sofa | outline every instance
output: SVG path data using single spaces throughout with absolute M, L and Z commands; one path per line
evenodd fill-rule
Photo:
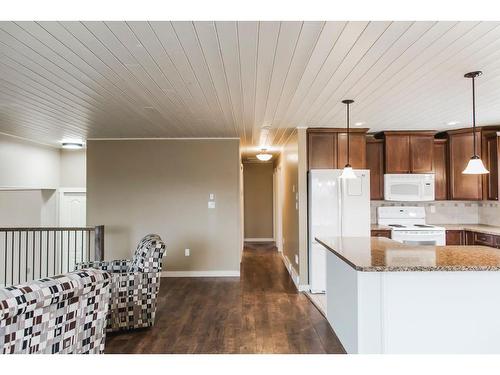
M 101 270 L 89 269 L 84 269 L 78 271 L 30 282 L 23 285 L 0 288 L 0 353 L 9 354 L 42 354 L 69 353 L 82 354 L 86 353 L 97 354 L 104 352 L 106 332 L 106 317 L 110 295 L 110 274 Z
M 78 264 L 77 268 L 95 268 L 111 273 L 111 285 L 110 306 L 107 318 L 107 328 L 108 332 L 150 327 L 154 324 L 157 304 L 157 298 L 159 291 L 163 256 L 165 252 L 165 245 L 160 236 L 150 233 L 141 239 L 131 260 L 94 261 Z

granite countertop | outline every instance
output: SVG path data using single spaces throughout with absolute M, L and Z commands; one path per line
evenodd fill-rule
M 371 272 L 431 271 L 500 271 L 500 250 L 485 246 L 413 246 L 397 242 L 391 239 L 374 237 L 323 237 L 315 239 L 328 250 L 358 271 Z

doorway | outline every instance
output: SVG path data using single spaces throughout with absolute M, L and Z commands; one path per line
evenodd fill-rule
M 60 197 L 59 202 L 59 227 L 71 228 L 86 227 L 86 188 L 66 188 L 59 190 Z M 83 261 L 85 249 L 85 244 L 90 243 L 90 238 L 86 238 L 89 232 L 73 230 L 62 231 L 61 237 L 58 241 L 60 246 L 66 243 L 67 253 L 58 255 L 60 262 L 71 265 L 68 271 L 72 271 L 73 266 L 80 261 Z
M 74 189 L 60 189 L 59 220 L 59 226 L 64 227 L 81 227 L 86 226 L 86 189 L 82 188 L 76 188 Z
M 245 242 L 275 242 L 274 223 L 275 206 L 274 203 L 274 167 L 272 162 L 243 162 L 244 204 L 244 236 Z

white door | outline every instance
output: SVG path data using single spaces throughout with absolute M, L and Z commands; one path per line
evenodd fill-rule
M 83 188 L 80 192 L 76 188 L 69 191 L 60 191 L 60 212 L 59 221 L 60 227 L 73 228 L 86 226 L 86 193 Z M 64 266 L 62 271 L 73 271 L 76 263 L 86 260 L 88 256 L 88 242 L 90 239 L 86 237 L 86 232 L 73 230 L 63 232 L 60 242 L 59 255 L 62 259 L 60 263 Z
M 60 226 L 65 227 L 82 227 L 86 225 L 86 192 L 62 192 L 60 212 Z

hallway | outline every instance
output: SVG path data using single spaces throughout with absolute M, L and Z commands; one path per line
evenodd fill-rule
M 162 278 L 155 326 L 149 329 L 120 333 L 108 334 L 106 342 L 106 353 L 343 353 L 342 347 L 326 320 L 303 293 L 298 293 L 283 264 L 280 255 L 273 246 L 262 244 L 247 244 L 244 251 L 241 267 L 241 280 L 237 278 Z

